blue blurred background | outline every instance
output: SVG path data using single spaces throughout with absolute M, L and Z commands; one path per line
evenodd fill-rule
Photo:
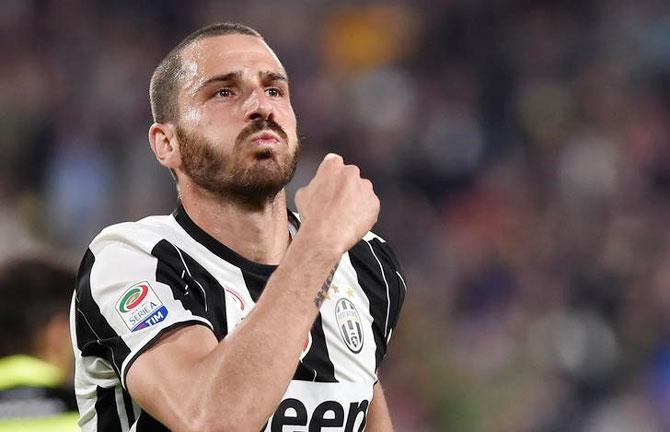
M 2 0 L 0 24 L 0 260 L 36 246 L 51 246 L 76 263 L 95 234 L 108 224 L 172 211 L 176 198 L 172 180 L 153 158 L 146 136 L 150 120 L 148 81 L 153 68 L 175 43 L 201 25 L 218 21 L 240 21 L 261 31 L 287 67 L 303 143 L 301 162 L 290 192 L 307 183 L 325 152 L 336 151 L 372 179 L 383 203 L 377 231 L 391 243 L 404 266 L 410 291 L 382 373 L 397 431 L 572 431 L 601 432 L 670 430 L 670 98 L 670 3 L 664 0 L 498 1 L 471 0 L 362 2 L 334 1 L 178 1 Z

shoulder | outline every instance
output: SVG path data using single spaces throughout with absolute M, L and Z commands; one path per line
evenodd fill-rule
M 398 304 L 398 310 L 404 299 L 406 288 L 402 268 L 392 248 L 385 239 L 373 232 L 368 232 L 363 238 L 348 251 L 348 258 L 352 265 L 363 288 L 369 291 L 377 291 Z
M 401 266 L 391 245 L 381 236 L 371 231 L 369 231 L 349 252 L 350 254 L 361 255 L 367 255 L 379 262 L 379 266 L 383 266 L 394 272 L 401 272 Z
M 155 279 L 157 260 L 155 249 L 169 238 L 176 225 L 172 216 L 151 216 L 134 222 L 125 222 L 106 227 L 91 241 L 80 264 L 78 275 L 78 289 L 89 290 L 96 292 L 109 289 L 113 291 L 143 280 L 151 280 Z
M 149 216 L 137 221 L 131 222 L 125 222 L 111 225 L 103 229 L 90 243 L 89 248 L 94 254 L 96 254 L 107 248 L 123 248 L 124 246 L 132 246 L 139 249 L 146 250 L 150 250 L 157 243 L 168 236 L 170 231 L 174 231 L 175 227 L 174 217 L 167 215 L 162 215 L 160 216 Z
M 385 266 L 394 272 L 401 273 L 401 269 L 400 264 L 393 250 L 386 240 L 378 234 L 372 231 L 368 231 L 357 244 L 352 247 L 347 253 L 352 257 L 371 262 L 377 262 L 379 266 Z M 288 212 L 290 221 L 299 226 L 300 222 L 300 216 L 297 212 L 289 210 Z
M 363 237 L 359 243 L 361 242 L 385 244 L 387 248 L 388 246 L 386 240 L 379 235 L 372 231 L 368 231 Z M 299 213 L 295 211 L 290 210 L 288 211 L 289 219 L 289 223 L 298 225 L 301 223 L 301 219 Z
M 357 279 L 361 287 L 370 301 L 370 310 L 379 326 L 378 330 L 381 335 L 381 352 L 385 353 L 387 344 L 393 331 L 397 325 L 407 290 L 400 264 L 394 252 L 385 239 L 373 232 L 368 232 L 348 253 L 349 260 L 356 274 Z

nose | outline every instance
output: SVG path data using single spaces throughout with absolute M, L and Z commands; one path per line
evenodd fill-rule
M 252 91 L 244 103 L 244 113 L 246 121 L 252 121 L 260 119 L 268 120 L 272 118 L 273 114 L 273 107 L 267 96 L 265 94 L 264 90 L 260 89 Z

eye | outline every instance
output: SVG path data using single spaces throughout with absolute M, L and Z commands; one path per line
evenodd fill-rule
M 233 96 L 233 91 L 229 88 L 224 88 L 216 91 L 215 96 L 215 97 L 226 98 Z
M 279 97 L 283 95 L 282 91 L 279 88 L 273 87 L 266 89 L 266 92 L 269 96 L 274 97 Z

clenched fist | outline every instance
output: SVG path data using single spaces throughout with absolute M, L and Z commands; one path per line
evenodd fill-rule
M 361 177 L 359 167 L 345 164 L 341 156 L 330 153 L 322 161 L 314 177 L 308 185 L 298 190 L 295 197 L 295 201 L 302 221 L 301 230 L 307 230 L 323 242 L 327 242 L 335 247 L 340 254 L 346 252 L 370 230 L 377 220 L 380 207 L 380 201 L 374 192 L 372 182 Z

